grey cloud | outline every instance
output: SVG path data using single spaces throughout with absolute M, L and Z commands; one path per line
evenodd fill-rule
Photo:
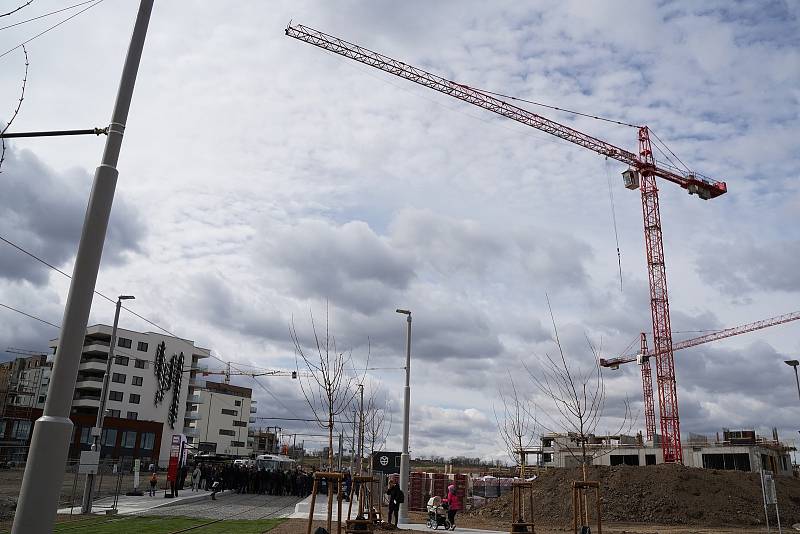
M 375 311 L 387 301 L 387 293 L 407 288 L 414 275 L 413 269 L 405 258 L 371 230 L 366 223 L 355 221 L 336 227 L 322 221 L 307 220 L 287 228 L 277 228 L 266 240 L 265 255 L 276 265 L 287 273 L 290 284 L 299 297 L 329 299 L 337 304 L 366 313 Z
M 800 289 L 800 271 L 797 267 L 797 259 L 800 255 L 800 240 L 772 241 L 757 243 L 750 240 L 738 240 L 734 242 L 710 244 L 706 249 L 706 253 L 699 256 L 696 265 L 696 272 L 707 283 L 733 298 L 740 298 L 756 291 L 782 291 L 795 292 Z
M 48 168 L 36 155 L 27 150 L 18 151 L 9 146 L 3 168 L 2 181 L 2 201 L 0 205 L 0 226 L 7 238 L 57 266 L 63 266 L 73 258 L 76 251 L 87 203 L 91 177 L 84 170 L 74 169 L 60 173 Z M 127 253 L 139 251 L 145 230 L 139 214 L 133 207 L 117 196 L 115 200 L 108 229 L 103 260 L 105 264 L 123 264 Z M 10 280 L 25 280 L 39 286 L 46 284 L 48 268 L 3 243 L 4 250 L 0 257 L 0 277 Z

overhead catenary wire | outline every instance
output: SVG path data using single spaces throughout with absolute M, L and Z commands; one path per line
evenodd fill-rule
M 73 14 L 30 38 L 0 54 L 0 59 L 12 52 L 38 38 L 56 28 L 105 1 L 106 0 L 97 0 L 96 2 Z
M 0 27 L 0 31 L 28 23 L 37 20 L 72 9 L 94 2 L 98 0 L 86 0 L 86 1 L 63 8 L 21 21 L 6 26 Z
M 23 311 L 8 305 L 0 303 L 0 307 L 2 307 L 35 320 L 60 330 L 60 326 L 46 320 Z

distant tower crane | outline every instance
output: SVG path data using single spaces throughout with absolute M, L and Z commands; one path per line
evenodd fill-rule
M 286 35 L 413 82 L 517 121 L 626 164 L 629 168 L 622 174 L 627 189 L 641 189 L 648 268 L 653 335 L 660 406 L 660 419 L 664 462 L 682 463 L 682 449 L 680 443 L 680 429 L 666 276 L 656 177 L 672 182 L 703 199 L 712 199 L 727 192 L 726 183 L 706 178 L 696 173 L 665 169 L 657 165 L 652 150 L 648 126 L 638 126 L 638 155 L 509 103 L 478 89 L 454 82 L 349 42 L 302 25 L 290 25 L 285 30 Z
M 616 357 L 609 359 L 600 359 L 600 366 L 615 369 L 621 364 L 636 362 L 641 366 L 646 433 L 648 440 L 653 440 L 655 436 L 654 404 L 650 364 L 649 363 L 651 357 L 657 356 L 656 351 L 647 351 L 646 333 L 641 333 L 640 338 L 641 347 L 639 354 Z M 754 322 L 717 331 L 694 338 L 674 343 L 672 347 L 673 351 L 681 350 L 714 341 L 794 321 L 800 319 L 800 311 L 797 311 Z

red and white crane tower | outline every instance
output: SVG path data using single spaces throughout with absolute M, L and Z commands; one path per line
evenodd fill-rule
M 648 126 L 638 126 L 638 154 L 629 151 L 502 100 L 485 91 L 452 81 L 360 46 L 303 25 L 289 23 L 285 31 L 286 35 L 413 82 L 537 129 L 626 164 L 629 168 L 622 174 L 627 189 L 641 189 L 650 294 L 650 300 L 659 398 L 663 456 L 665 462 L 682 463 L 677 395 L 666 274 L 656 177 L 675 184 L 704 199 L 712 199 L 727 192 L 726 184 L 695 173 L 666 168 L 655 161 Z
M 617 369 L 622 364 L 636 362 L 640 365 L 642 376 L 643 398 L 647 439 L 652 441 L 656 434 L 653 393 L 650 363 L 650 358 L 659 356 L 656 350 L 648 351 L 645 332 L 640 334 L 640 353 L 633 355 L 625 355 L 609 359 L 600 359 L 600 366 L 608 368 Z M 798 311 L 709 333 L 704 335 L 674 343 L 671 347 L 673 351 L 680 350 L 715 341 L 794 321 L 800 319 L 800 311 Z

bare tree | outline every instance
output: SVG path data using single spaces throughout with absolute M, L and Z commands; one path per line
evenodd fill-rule
M 611 452 L 612 447 L 589 447 L 589 441 L 595 434 L 604 415 L 606 392 L 602 369 L 599 364 L 599 351 L 587 337 L 587 343 L 592 356 L 592 364 L 587 366 L 571 365 L 566 356 L 558 334 L 558 330 L 548 298 L 548 303 L 557 351 L 557 355 L 545 354 L 545 361 L 538 374 L 526 365 L 526 369 L 532 381 L 542 394 L 551 401 L 555 408 L 554 413 L 543 409 L 544 417 L 537 419 L 538 424 L 549 432 L 566 434 L 575 445 L 567 448 L 568 453 L 579 462 L 582 468 L 583 479 L 587 481 L 587 468 L 595 458 Z M 614 434 L 618 435 L 631 430 L 635 421 L 631 414 L 629 401 L 625 399 L 624 404 L 624 412 L 620 425 Z
M 352 357 L 351 352 L 341 352 L 337 349 L 335 337 L 330 333 L 330 323 L 327 305 L 326 306 L 325 329 L 323 336 L 318 333 L 313 313 L 310 313 L 313 336 L 313 350 L 305 349 L 297 333 L 293 318 L 290 327 L 290 332 L 295 348 L 295 355 L 298 378 L 302 392 L 318 424 L 328 431 L 328 465 L 330 469 L 334 466 L 333 438 L 336 418 L 348 409 L 355 394 L 355 379 L 346 373 Z M 299 369 L 301 361 L 308 372 L 301 373 Z
M 493 405 L 493 410 L 499 433 L 502 440 L 512 461 L 520 468 L 520 476 L 524 476 L 526 455 L 524 451 L 531 448 L 536 439 L 536 433 L 537 427 L 535 417 L 535 406 L 533 402 L 521 395 L 509 371 L 508 382 L 511 388 L 498 387 L 498 395 L 503 405 L 502 413 L 498 413 Z
M 22 44 L 22 48 L 25 59 L 25 67 L 21 87 L 20 96 L 13 112 L 10 118 L 2 129 L 0 129 L 0 135 L 4 135 L 16 118 L 19 113 L 25 94 L 29 65 L 29 60 L 26 48 Z M 0 172 L 2 172 L 2 166 L 5 159 L 6 147 L 5 138 L 0 138 Z M 26 6 L 20 6 L 16 11 Z M 11 13 L 6 13 L 7 15 Z
M 6 12 L 0 13 L 0 18 L 2 17 L 9 16 L 23 9 L 33 3 L 33 0 L 27 0 L 19 5 L 15 8 L 11 10 Z
M 364 435 L 365 442 L 371 456 L 374 451 L 384 446 L 391 430 L 392 418 L 389 399 L 385 397 L 379 398 L 376 390 L 370 387 L 370 393 L 364 409 Z

